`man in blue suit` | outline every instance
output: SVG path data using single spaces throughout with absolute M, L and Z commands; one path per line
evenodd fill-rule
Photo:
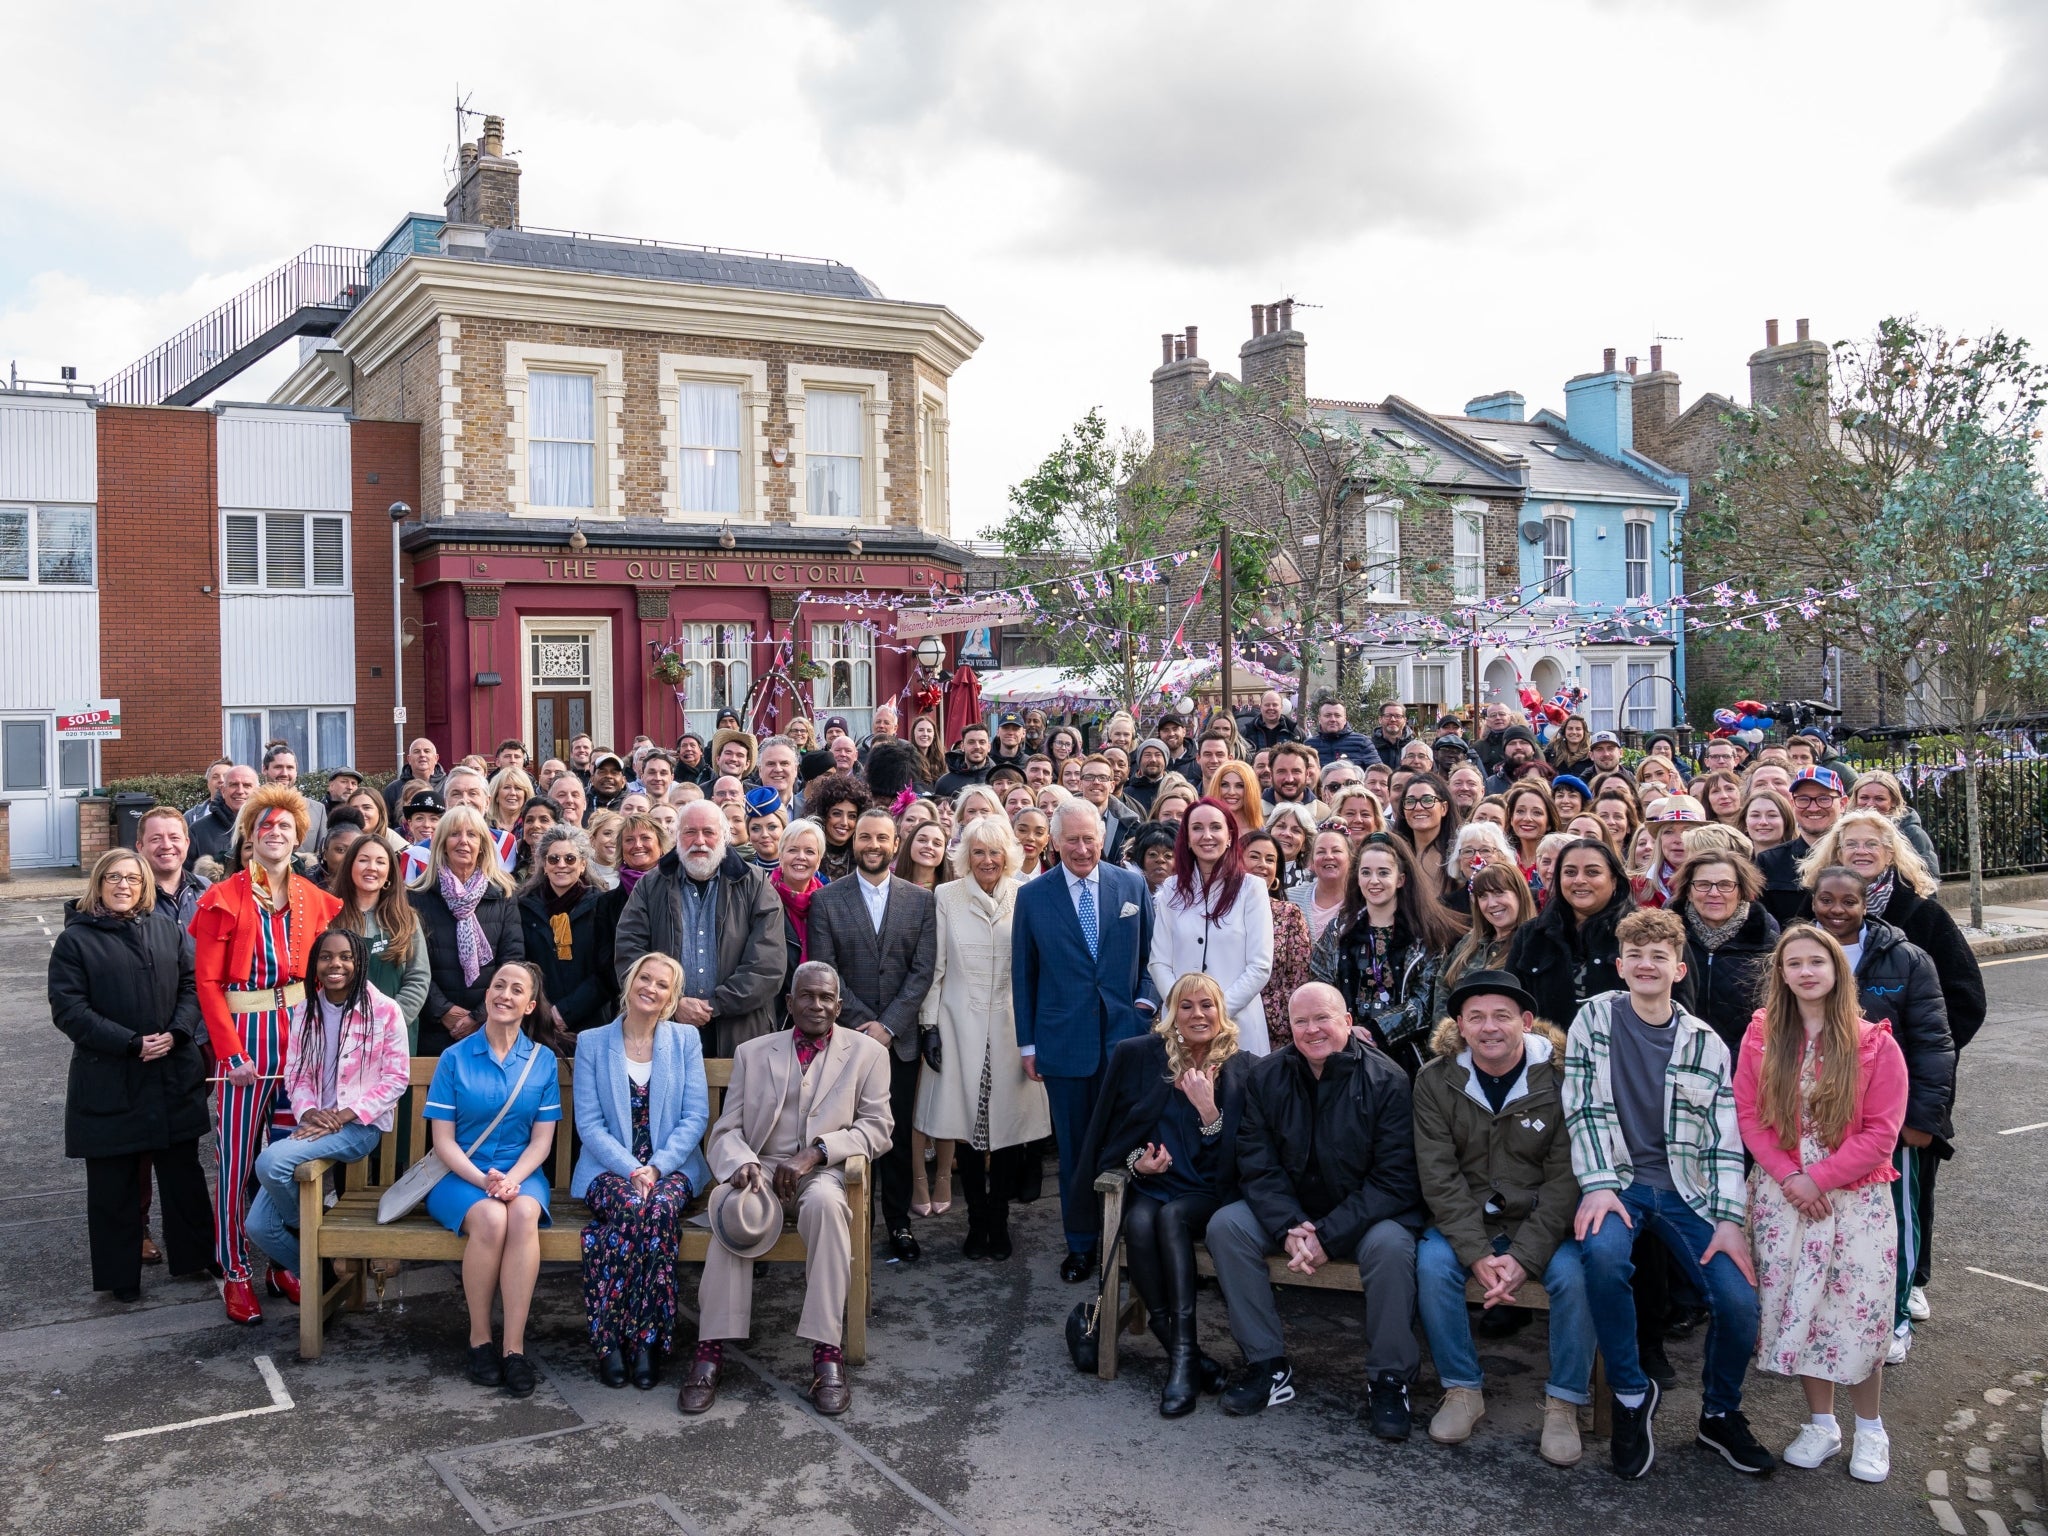
M 1112 1046 L 1147 1029 L 1158 1001 L 1146 974 L 1154 913 L 1142 875 L 1102 862 L 1103 823 L 1095 806 L 1077 798 L 1058 807 L 1050 829 L 1062 866 L 1028 882 L 1017 895 L 1013 926 L 1013 1001 L 1018 1040 L 1025 1072 L 1045 1084 L 1059 1150 L 1062 1215 L 1069 1250 L 1060 1272 L 1064 1281 L 1082 1282 L 1095 1270 L 1097 1238 L 1092 1176 L 1078 1162 Z

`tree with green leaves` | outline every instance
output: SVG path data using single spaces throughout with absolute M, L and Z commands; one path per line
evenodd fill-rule
M 1170 569 L 1161 568 L 1156 581 L 1084 580 L 1081 591 L 1047 577 L 1156 561 L 1181 549 L 1212 500 L 1200 484 L 1195 456 L 1155 453 L 1141 433 L 1127 431 L 1113 438 L 1099 408 L 1091 409 L 1027 478 L 1010 489 L 1008 512 L 992 533 L 1003 551 L 1006 583 L 1034 583 L 1044 633 L 1058 665 L 1101 687 L 1134 712 L 1159 659 L 1156 638 L 1162 629 Z
M 1202 402 L 1220 429 L 1224 457 L 1246 465 L 1252 473 L 1236 478 L 1237 493 L 1211 511 L 1202 529 L 1212 539 L 1226 520 L 1233 531 L 1238 612 L 1231 616 L 1234 633 L 1262 630 L 1296 648 L 1296 719 L 1306 720 L 1324 656 L 1332 656 L 1342 677 L 1341 636 L 1390 596 L 1412 602 L 1448 597 L 1449 579 L 1442 561 L 1410 556 L 1403 532 L 1447 504 L 1425 483 L 1434 459 L 1420 441 L 1374 431 L 1343 408 L 1306 403 L 1223 376 Z
M 2035 412 L 2000 413 L 1989 426 L 1966 420 L 1949 424 L 1939 451 L 1898 476 L 1873 521 L 1851 550 L 1860 590 L 1852 608 L 1867 660 L 1916 701 L 1928 724 L 1963 736 L 1972 926 L 1983 924 L 1982 843 L 1979 779 L 1986 721 L 2036 699 L 2048 674 L 2048 512 L 2034 464 Z

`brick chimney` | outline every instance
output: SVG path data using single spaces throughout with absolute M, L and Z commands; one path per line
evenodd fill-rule
M 1680 381 L 1677 372 L 1665 368 L 1661 343 L 1650 347 L 1650 370 L 1634 378 L 1632 390 L 1632 411 L 1635 439 L 1640 450 L 1658 459 L 1664 436 L 1680 414 Z
M 1306 336 L 1293 327 L 1293 301 L 1289 299 L 1264 306 L 1263 333 L 1255 312 L 1254 335 L 1239 349 L 1242 383 L 1276 399 L 1300 406 L 1306 403 Z
M 1151 377 L 1153 412 L 1152 438 L 1156 446 L 1182 451 L 1192 445 L 1193 437 L 1191 418 L 1200 408 L 1201 399 L 1210 379 L 1209 365 L 1197 354 L 1198 328 L 1190 325 L 1181 333 L 1161 333 L 1162 361 Z
M 445 199 L 446 215 L 451 223 L 510 229 L 519 226 L 519 163 L 504 154 L 504 120 L 496 115 L 485 116 L 480 140 L 462 145 L 456 183 Z
M 1824 402 L 1829 369 L 1829 350 L 1825 343 L 1812 339 L 1809 319 L 1796 320 L 1796 340 L 1779 344 L 1777 320 L 1766 322 L 1766 346 L 1748 358 L 1752 407 L 1777 407 L 1795 396 L 1802 378 L 1816 381 L 1817 404 Z

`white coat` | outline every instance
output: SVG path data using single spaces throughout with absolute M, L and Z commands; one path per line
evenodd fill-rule
M 921 1012 L 920 1025 L 940 1031 L 941 1067 L 936 1073 L 927 1065 L 921 1072 L 913 1120 L 914 1129 L 932 1138 L 970 1141 L 975 1126 L 984 1060 L 990 1065 L 989 1148 L 994 1150 L 1038 1140 L 1050 1133 L 1050 1117 L 1045 1087 L 1025 1076 L 1017 1040 L 1012 993 L 1012 920 L 1019 881 L 1006 877 L 991 896 L 970 876 L 943 883 L 936 891 L 936 958 L 933 979 Z
M 1238 1025 L 1242 1050 L 1259 1057 L 1270 1050 L 1261 992 L 1273 973 L 1274 939 L 1271 905 L 1264 882 L 1247 875 L 1231 907 L 1212 919 L 1204 916 L 1205 902 L 1199 893 L 1191 902 L 1183 903 L 1171 878 L 1155 892 L 1155 919 L 1148 971 L 1163 1005 L 1174 982 L 1184 974 L 1206 971 L 1223 987 L 1226 1012 Z

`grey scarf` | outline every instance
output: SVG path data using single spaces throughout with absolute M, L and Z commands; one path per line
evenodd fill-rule
M 1729 920 L 1717 925 L 1709 925 L 1688 902 L 1683 915 L 1691 934 L 1709 954 L 1714 953 L 1742 927 L 1750 913 L 1750 903 L 1740 903 Z

